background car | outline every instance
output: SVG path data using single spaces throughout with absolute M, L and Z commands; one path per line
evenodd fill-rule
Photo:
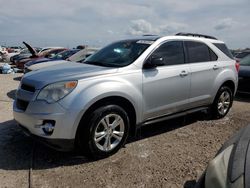
M 67 59 L 67 60 L 75 62 L 79 62 L 83 61 L 89 56 L 93 54 L 99 50 L 99 48 L 87 47 L 78 52 L 73 55 Z
M 24 49 L 18 54 L 11 57 L 10 56 L 10 61 L 12 64 L 16 64 L 14 63 L 16 62 L 29 57 L 32 56 L 31 52 L 26 48 Z M 34 47 L 34 48 L 36 51 L 40 51 L 42 49 L 38 47 Z
M 7 54 L 8 56 L 8 52 L 6 48 L 1 46 L 0 47 L 0 59 L 1 61 L 5 61 L 6 59 Z
M 50 58 L 41 58 L 27 62 L 28 63 L 25 63 L 24 68 L 26 71 L 28 67 L 33 65 L 36 64 L 42 63 L 44 62 L 53 61 L 64 60 L 68 58 L 74 54 L 80 51 L 79 49 L 72 49 L 68 50 L 65 50 L 57 54 Z
M 247 56 L 240 61 L 239 77 L 238 88 L 237 92 L 240 93 L 249 93 L 250 95 L 250 55 Z
M 47 68 L 47 67 L 61 64 L 71 62 L 82 62 L 88 57 L 98 51 L 98 49 L 96 48 L 87 48 L 85 49 L 80 51 L 73 55 L 69 58 L 67 59 L 68 61 L 63 60 L 51 61 L 35 64 L 25 68 L 24 70 L 24 74 L 25 73 L 32 71 L 38 70 L 43 68 Z M 79 61 L 76 61 L 77 60 Z
M 52 57 L 61 52 L 67 49 L 65 48 L 55 48 L 54 50 L 54 48 L 47 50 L 44 51 L 40 53 L 41 52 L 37 53 L 37 51 L 35 49 L 28 44 L 24 42 L 23 42 L 26 46 L 32 55 L 29 57 L 16 62 L 15 63 L 16 67 L 20 69 L 24 69 L 24 64 L 28 62 L 29 61 L 37 59 L 44 58 L 44 57 L 47 58 Z
M 247 51 L 243 51 L 236 55 L 235 58 L 236 58 L 240 60 L 245 57 L 249 55 L 250 55 L 250 50 L 245 50 Z
M 60 46 L 56 47 L 45 47 L 41 48 L 38 52 L 37 50 L 38 54 L 44 53 L 42 52 L 52 49 L 64 48 L 62 47 L 58 47 Z

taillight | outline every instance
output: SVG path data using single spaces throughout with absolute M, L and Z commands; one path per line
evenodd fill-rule
M 237 71 L 238 73 L 239 71 L 240 65 L 239 61 L 240 62 L 237 58 L 236 60 L 235 67 Z

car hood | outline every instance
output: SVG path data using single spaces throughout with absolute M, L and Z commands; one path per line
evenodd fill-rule
M 119 68 L 104 67 L 92 65 L 89 65 L 81 63 L 69 62 L 71 63 L 63 63 L 56 66 L 52 66 L 36 71 L 32 71 L 26 74 L 25 75 L 22 79 L 22 83 L 33 86 L 37 89 L 40 89 L 49 84 L 62 81 L 71 80 L 78 80 L 91 77 L 110 74 L 116 72 Z
M 33 56 L 38 56 L 36 50 L 28 44 L 25 42 L 22 43 L 27 47 L 27 48 Z
M 42 68 L 46 68 L 48 67 L 57 65 L 65 63 L 69 63 L 69 61 L 63 60 L 59 60 L 55 61 L 49 61 L 36 64 L 31 65 L 29 68 L 29 70 L 33 71 L 38 70 Z M 72 63 L 71 61 L 70 63 Z
M 240 77 L 250 77 L 250 66 L 248 66 L 240 65 L 239 74 Z

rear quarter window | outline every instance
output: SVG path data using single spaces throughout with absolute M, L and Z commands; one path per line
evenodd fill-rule
M 224 43 L 213 43 L 217 48 L 221 50 L 224 54 L 228 56 L 229 58 L 234 59 L 234 58 L 231 52 Z

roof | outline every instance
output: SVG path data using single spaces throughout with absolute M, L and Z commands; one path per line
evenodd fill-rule
M 139 40 L 146 40 L 155 41 L 163 36 L 153 35 L 142 35 L 144 36 L 139 36 L 133 37 L 126 39 L 123 40 L 136 40 L 134 41 Z

